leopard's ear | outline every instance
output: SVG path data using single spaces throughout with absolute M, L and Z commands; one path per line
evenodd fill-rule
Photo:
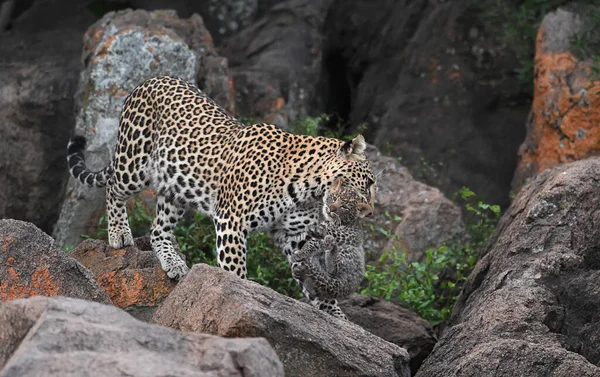
M 343 180 L 342 177 L 339 177 L 335 179 L 330 189 L 330 192 L 334 193 L 338 193 L 341 191 L 342 185 Z
M 363 136 L 359 134 L 353 139 L 344 143 L 341 148 L 341 156 L 349 160 L 356 161 L 362 161 L 366 160 L 366 156 L 365 152 L 366 148 L 366 144 L 365 140 Z

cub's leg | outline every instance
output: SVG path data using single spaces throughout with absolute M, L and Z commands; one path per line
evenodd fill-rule
M 183 217 L 186 210 L 166 200 L 164 195 L 157 195 L 156 214 L 151 234 L 151 242 L 153 250 L 160 262 L 162 268 L 167 274 L 169 278 L 179 279 L 185 275 L 189 270 L 186 264 L 175 251 L 173 245 L 173 236 L 172 232 L 178 221 Z

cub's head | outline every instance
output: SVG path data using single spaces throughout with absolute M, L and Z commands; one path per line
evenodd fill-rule
M 343 185 L 341 178 L 337 178 L 334 182 L 328 193 L 325 194 L 324 201 L 323 214 L 328 221 L 332 221 L 339 225 L 351 225 L 357 222 L 361 219 L 372 214 L 373 209 L 364 195 L 354 187 Z
M 368 205 L 373 209 L 376 190 L 376 177 L 373 172 L 370 164 L 366 157 L 365 151 L 366 149 L 366 143 L 363 135 L 359 135 L 353 139 L 344 143 L 341 147 L 338 153 L 338 163 L 333 176 L 334 180 L 341 178 L 343 185 L 356 189 L 365 199 Z

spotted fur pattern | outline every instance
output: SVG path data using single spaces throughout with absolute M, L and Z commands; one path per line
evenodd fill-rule
M 292 275 L 301 282 L 310 295 L 323 299 L 341 298 L 349 296 L 357 289 L 364 275 L 365 268 L 363 244 L 364 240 L 362 231 L 360 227 L 360 220 L 373 212 L 365 197 L 352 187 L 342 187 L 341 180 L 337 180 L 334 184 L 329 193 L 325 195 L 325 204 L 324 209 L 325 219 L 321 225 L 325 238 L 312 238 L 298 251 L 292 255 Z
M 336 178 L 340 177 L 372 200 L 376 180 L 364 153 L 365 143 L 361 135 L 348 142 L 322 137 L 312 137 L 287 133 L 269 124 L 244 125 L 234 118 L 193 85 L 174 77 L 156 77 L 148 80 L 136 88 L 125 100 L 121 114 L 113 164 L 99 172 L 91 172 L 85 167 L 83 138 L 73 138 L 68 149 L 69 169 L 75 178 L 90 186 L 106 186 L 109 244 L 115 248 L 132 245 L 133 241 L 127 218 L 126 200 L 151 184 L 157 192 L 156 216 L 151 232 L 152 247 L 168 277 L 179 279 L 188 272 L 187 264 L 175 253 L 172 243 L 172 231 L 187 209 L 199 211 L 212 218 L 216 229 L 218 263 L 222 268 L 246 278 L 246 239 L 249 232 L 268 231 L 281 235 L 297 232 L 296 241 L 281 239 L 279 243 L 287 245 L 286 254 L 293 252 L 306 237 L 306 231 L 315 217 L 303 204 L 320 200 Z M 298 221 L 302 222 L 300 226 L 291 225 Z

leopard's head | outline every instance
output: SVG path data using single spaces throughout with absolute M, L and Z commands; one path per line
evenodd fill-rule
M 323 213 L 326 219 L 340 225 L 351 225 L 356 223 L 363 218 L 372 214 L 373 209 L 367 198 L 361 192 L 355 188 L 344 184 L 341 178 L 337 178 L 329 191 L 325 194 L 324 199 Z

